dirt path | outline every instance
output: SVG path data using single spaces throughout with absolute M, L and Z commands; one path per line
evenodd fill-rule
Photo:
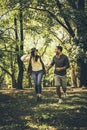
M 59 105 L 58 103 L 58 99 L 54 88 L 49 89 L 45 88 L 43 92 L 43 97 L 42 102 L 37 103 L 36 101 L 36 97 L 34 93 L 33 89 L 17 90 L 0 90 L 0 130 L 81 130 L 87 130 L 87 89 L 83 89 L 79 88 L 79 89 L 68 90 L 68 96 L 64 100 L 63 104 Z

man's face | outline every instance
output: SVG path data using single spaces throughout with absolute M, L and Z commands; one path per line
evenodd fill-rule
M 59 51 L 61 50 L 56 47 L 55 49 L 55 53 L 58 54 L 60 54 L 61 51 Z

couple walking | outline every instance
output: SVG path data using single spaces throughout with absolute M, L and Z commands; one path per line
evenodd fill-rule
M 38 54 L 38 50 L 36 48 L 32 48 L 31 51 L 31 55 L 29 60 L 28 73 L 30 75 L 32 75 L 34 81 L 35 89 L 37 96 L 37 101 L 41 100 L 41 94 L 42 90 L 41 86 L 41 82 L 43 75 L 44 74 L 48 73 L 51 68 L 51 67 L 55 65 L 55 69 L 54 74 L 55 84 L 57 92 L 59 99 L 59 103 L 62 103 L 61 94 L 60 88 L 62 85 L 62 88 L 65 95 L 66 93 L 67 82 L 66 75 L 66 71 L 69 67 L 69 61 L 67 56 L 62 53 L 63 48 L 60 46 L 56 46 L 55 51 L 56 55 L 54 56 L 50 65 L 46 71 L 45 68 L 45 67 L 43 62 L 41 58 Z

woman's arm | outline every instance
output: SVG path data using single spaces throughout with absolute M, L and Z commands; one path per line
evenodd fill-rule
M 24 62 L 25 61 L 29 61 L 30 57 L 29 55 L 24 55 L 19 59 L 22 59 L 20 60 Z

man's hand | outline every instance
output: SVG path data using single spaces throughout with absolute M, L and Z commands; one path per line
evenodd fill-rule
M 47 74 L 48 74 L 50 69 L 52 68 L 52 65 L 51 65 L 47 68 L 46 73 Z
M 61 67 L 57 67 L 56 69 L 57 71 L 61 71 Z
M 56 69 L 57 71 L 61 71 L 67 68 L 63 67 L 57 67 Z

